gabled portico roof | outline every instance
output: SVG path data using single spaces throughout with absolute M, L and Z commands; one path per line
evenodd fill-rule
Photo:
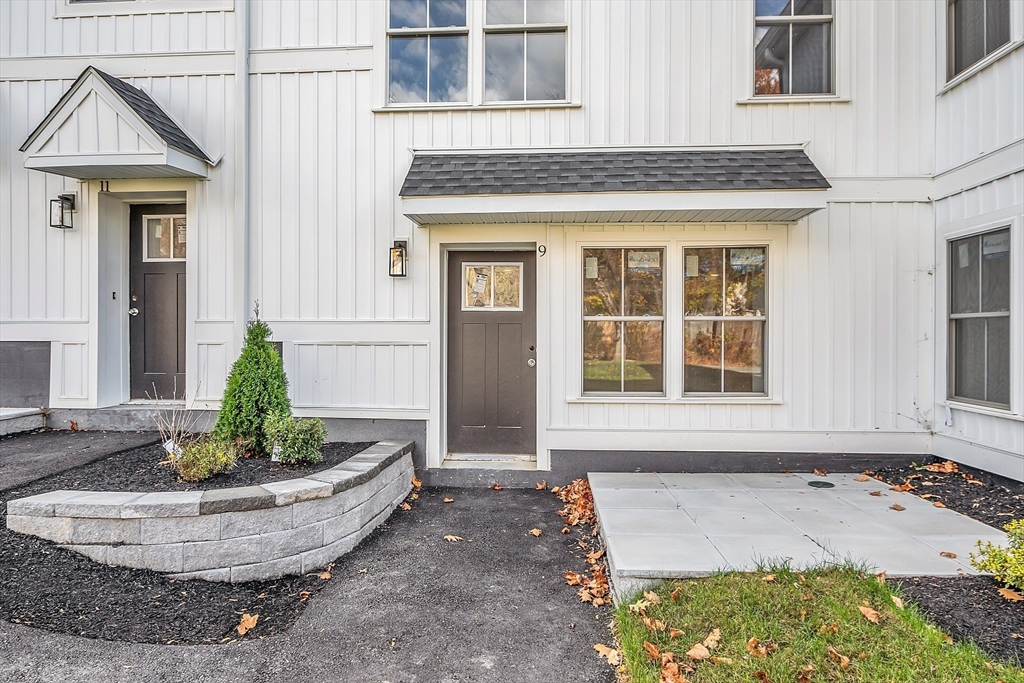
M 825 191 L 831 186 L 800 147 L 652 148 L 648 147 L 497 152 L 416 152 L 402 188 L 403 213 L 417 224 L 552 222 L 658 222 L 793 221 L 825 207 Z
M 207 154 L 146 92 L 91 66 L 87 67 L 21 146 L 25 167 L 81 179 L 145 178 L 162 177 L 207 177 L 209 166 L 213 163 Z

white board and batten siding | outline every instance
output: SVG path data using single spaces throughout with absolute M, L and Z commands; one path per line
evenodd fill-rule
M 743 449 L 922 452 L 945 415 L 936 415 L 935 330 L 944 323 L 944 299 L 935 295 L 944 208 L 931 206 L 932 174 L 1021 139 L 1021 92 L 973 80 L 935 98 L 936 37 L 941 31 L 940 2 L 837 1 L 836 6 L 836 96 L 815 101 L 751 102 L 753 1 L 569 0 L 569 106 L 418 109 L 386 106 L 386 5 L 384 1 L 264 0 L 250 4 L 249 263 L 252 293 L 284 348 L 294 404 L 301 415 L 428 419 L 428 459 L 435 466 L 442 456 L 443 396 L 439 245 L 458 234 L 460 242 L 507 242 L 512 227 L 416 226 L 403 215 L 398 193 L 415 149 L 633 145 L 805 144 L 809 156 L 832 183 L 828 208 L 794 224 L 531 226 L 549 250 L 537 268 L 552 305 L 539 318 L 542 377 L 538 437 L 541 465 L 549 448 L 603 447 Z M 95 188 L 23 168 L 17 147 L 90 62 L 146 90 L 218 164 L 196 187 L 197 223 L 189 238 L 190 391 L 199 404 L 215 407 L 238 347 L 235 209 L 235 17 L 223 0 L 195 1 L 200 10 L 64 17 L 58 0 L 0 0 L 0 107 L 0 205 L 0 280 L 0 338 L 54 341 L 53 405 L 98 405 L 97 332 L 95 225 L 64 232 L 46 228 L 47 199 L 66 189 L 95 197 Z M 778 391 L 766 402 L 698 402 L 680 397 L 648 401 L 587 401 L 577 395 L 579 349 L 567 346 L 580 304 L 563 296 L 577 276 L 575 245 L 588 234 L 625 244 L 631 235 L 663 235 L 676 248 L 708 231 L 776 231 L 784 236 L 775 324 L 781 328 L 771 371 L 782 370 Z M 387 250 L 396 239 L 410 241 L 409 278 L 387 276 Z M 979 75 L 1022 81 L 1022 51 L 1018 50 Z M 978 141 L 951 123 L 970 110 L 982 117 Z M 971 103 L 993 97 L 995 114 Z

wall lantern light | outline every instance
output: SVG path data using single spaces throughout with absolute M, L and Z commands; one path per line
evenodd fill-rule
M 393 277 L 407 277 L 407 268 L 408 256 L 407 251 L 408 245 L 407 241 L 395 241 L 394 246 L 390 249 L 389 268 L 389 275 Z
M 75 210 L 75 193 L 60 194 L 57 199 L 50 199 L 50 227 L 65 229 L 69 229 L 73 228 L 73 220 L 72 215 Z

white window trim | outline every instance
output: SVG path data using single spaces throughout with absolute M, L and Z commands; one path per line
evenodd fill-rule
M 626 232 L 621 225 L 605 225 L 606 232 L 584 231 L 580 225 L 566 226 L 566 310 L 567 314 L 565 355 L 567 403 L 625 404 L 630 403 L 669 404 L 783 404 L 785 381 L 785 279 L 788 232 L 786 224 L 749 224 L 752 229 L 745 231 L 728 230 L 723 224 L 708 224 L 696 226 L 675 225 L 658 226 L 659 232 L 647 231 Z M 683 247 L 708 247 L 749 246 L 767 246 L 768 270 L 766 300 L 767 318 L 764 338 L 766 385 L 764 394 L 683 395 Z M 665 394 L 583 394 L 582 387 L 583 336 L 582 330 L 582 294 L 583 251 L 585 247 L 665 248 L 664 356 Z
M 976 76 L 1024 45 L 1024 0 L 1010 0 L 1010 41 L 953 77 L 949 77 L 949 46 L 948 42 L 949 20 L 948 3 L 944 2 L 937 13 L 935 25 L 936 35 L 936 58 L 935 62 L 936 74 L 936 96 L 942 95 Z
M 851 68 L 852 60 L 850 55 L 846 55 L 848 41 L 843 29 L 851 24 L 846 18 L 850 3 L 843 0 L 833 0 L 832 22 L 832 93 L 768 95 L 755 95 L 754 90 L 754 38 L 756 29 L 755 0 L 737 3 L 736 41 L 740 47 L 738 57 L 743 60 L 743 82 L 736 84 L 736 105 L 765 104 L 812 103 L 848 103 L 852 100 L 848 85 L 852 80 Z
M 101 2 L 72 2 L 68 0 L 53 0 L 54 5 L 53 14 L 54 18 L 113 16 L 199 12 L 234 11 L 235 0 L 108 0 Z
M 938 245 L 936 276 L 936 309 L 941 314 L 936 316 L 935 375 L 934 389 L 937 405 L 954 410 L 961 410 L 1006 418 L 1024 418 L 1024 326 L 1023 321 L 1013 319 L 1013 311 L 1020 310 L 1024 302 L 1020 300 L 1020 292 L 1024 291 L 1024 221 L 1017 206 L 1007 210 L 978 216 L 968 221 L 959 222 L 942 233 Z M 1011 257 L 1010 306 L 1011 314 L 1010 337 L 1010 354 L 1011 392 L 1009 409 L 982 403 L 975 403 L 950 396 L 950 378 L 951 347 L 949 318 L 950 300 L 949 263 L 950 243 L 956 240 L 1008 227 L 1011 234 Z M 941 423 L 941 417 L 935 417 L 936 423 Z M 993 216 L 1007 214 L 997 219 Z
M 379 3 L 380 9 L 374 14 L 375 28 L 373 71 L 379 75 L 374 78 L 374 112 L 458 110 L 516 109 L 551 109 L 578 108 L 582 106 L 582 70 L 579 65 L 582 59 L 582 31 L 577 27 L 583 27 L 585 4 L 591 0 L 565 0 L 566 19 L 565 24 L 523 25 L 532 27 L 537 26 L 564 27 L 566 36 L 566 100 L 518 100 L 505 102 L 485 100 L 485 1 L 467 0 L 468 52 L 467 78 L 468 102 L 389 103 L 390 82 L 389 65 L 390 46 L 389 41 L 389 1 Z

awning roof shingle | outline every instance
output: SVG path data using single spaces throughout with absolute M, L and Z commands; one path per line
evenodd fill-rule
M 796 148 L 770 149 L 721 149 L 500 153 L 428 153 L 415 156 L 400 193 L 404 197 L 479 195 L 509 195 L 611 192 L 778 190 L 803 190 L 826 189 L 831 186 L 803 150 Z

